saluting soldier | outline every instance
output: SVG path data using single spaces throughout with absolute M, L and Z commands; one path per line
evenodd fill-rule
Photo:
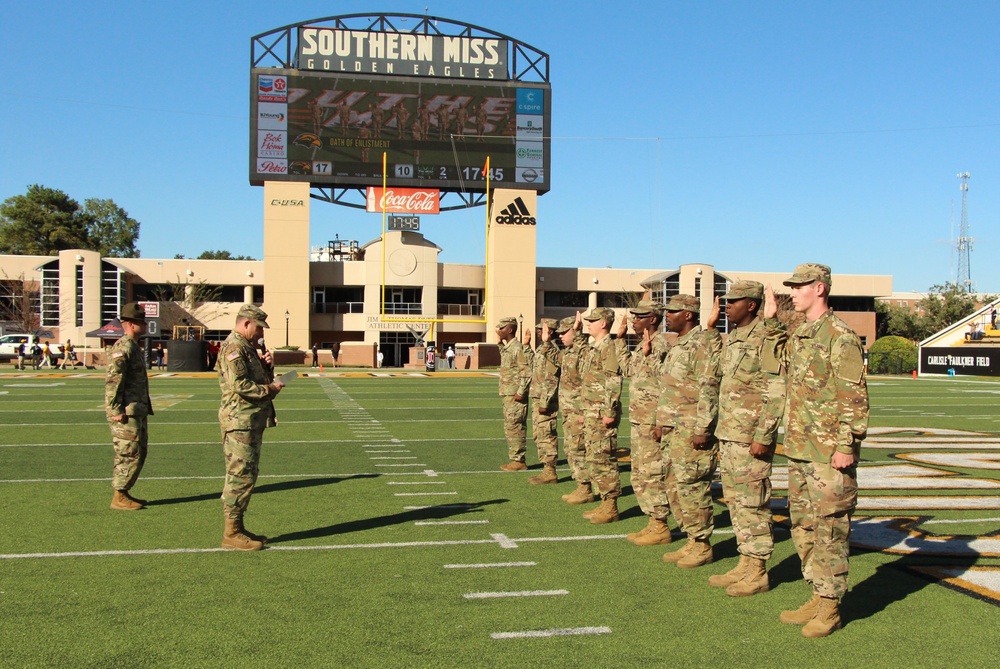
M 582 335 L 580 321 L 574 317 L 567 317 L 560 320 L 557 327 L 557 333 L 563 344 L 560 356 L 560 378 L 558 392 L 558 402 L 562 418 L 564 451 L 577 487 L 570 493 L 562 495 L 563 500 L 570 504 L 586 504 L 595 500 L 591 485 L 586 452 L 586 442 L 584 436 L 584 404 L 582 396 L 582 365 L 584 356 L 588 353 L 589 347 L 586 336 Z
M 537 327 L 536 333 L 539 343 L 533 355 L 531 367 L 531 380 L 529 393 L 533 406 L 532 413 L 533 435 L 537 450 L 539 462 L 543 464 L 543 472 L 528 479 L 532 485 L 557 483 L 558 479 L 556 468 L 558 453 L 558 443 L 557 424 L 559 409 L 558 397 L 559 385 L 559 348 L 553 337 L 558 324 L 555 319 L 543 318 Z
M 219 354 L 218 367 L 220 387 L 222 392 L 219 419 L 226 465 L 226 475 L 222 496 L 224 515 L 224 530 L 222 545 L 224 549 L 251 551 L 260 550 L 267 541 L 267 537 L 248 532 L 242 522 L 256 482 L 264 428 L 277 426 L 273 400 L 285 385 L 274 380 L 273 359 L 270 351 L 257 352 L 256 344 L 262 341 L 263 329 L 268 328 L 266 312 L 251 304 L 245 304 L 238 312 L 234 329 L 223 343 Z
M 149 392 L 146 364 L 137 339 L 146 333 L 146 316 L 143 307 L 136 303 L 128 303 L 122 308 L 120 319 L 124 334 L 108 351 L 105 393 L 106 416 L 111 432 L 115 455 L 112 482 L 114 491 L 110 508 L 118 510 L 139 510 L 148 505 L 146 501 L 133 497 L 129 492 L 139 477 L 147 455 L 148 439 L 147 417 L 153 413 Z
M 500 319 L 496 328 L 501 359 L 499 386 L 499 394 L 502 398 L 504 430 L 508 446 L 509 462 L 499 467 L 505 471 L 522 471 L 528 469 L 525 462 L 526 444 L 526 425 L 528 402 L 528 391 L 530 384 L 530 366 L 529 359 L 521 342 L 516 339 L 517 321 L 515 317 L 505 317 Z

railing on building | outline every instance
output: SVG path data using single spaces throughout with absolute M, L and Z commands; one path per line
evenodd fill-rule
M 439 316 L 461 316 L 482 317 L 482 305 L 453 304 L 437 304 L 437 312 Z
M 313 313 L 320 314 L 341 314 L 364 313 L 364 302 L 323 302 L 323 303 L 313 303 Z

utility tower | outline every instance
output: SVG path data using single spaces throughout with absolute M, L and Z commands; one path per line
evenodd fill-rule
M 956 241 L 956 249 L 958 261 L 957 282 L 959 287 L 969 293 L 975 292 L 971 278 L 970 255 L 974 239 L 970 235 L 967 213 L 967 200 L 969 172 L 964 172 L 957 175 L 961 182 L 960 188 L 962 193 L 961 218 L 958 237 Z

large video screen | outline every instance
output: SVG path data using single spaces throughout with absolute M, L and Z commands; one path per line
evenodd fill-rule
M 551 87 L 547 84 L 535 83 L 350 76 L 268 68 L 251 71 L 251 134 L 250 183 L 260 185 L 267 180 L 300 181 L 342 187 L 382 185 L 382 153 L 387 155 L 387 181 L 390 186 L 436 188 L 447 191 L 484 191 L 486 157 L 490 157 L 490 187 L 518 188 L 546 192 L 549 188 Z

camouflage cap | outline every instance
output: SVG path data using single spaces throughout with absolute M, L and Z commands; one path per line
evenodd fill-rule
M 559 321 L 555 329 L 558 334 L 562 334 L 570 330 L 574 329 L 576 322 L 575 317 L 565 317 Z
M 267 314 L 257 306 L 250 304 L 244 304 L 239 310 L 237 316 L 239 318 L 245 318 L 255 322 L 263 328 L 270 328 L 266 321 L 267 317 Z
M 759 301 L 763 300 L 763 294 L 764 288 L 762 283 L 754 281 L 745 280 L 741 280 L 733 283 L 723 298 L 729 300 L 735 300 L 747 298 Z
M 791 278 L 784 280 L 782 285 L 789 286 L 802 285 L 811 283 L 817 281 L 824 283 L 828 286 L 832 286 L 831 271 L 829 266 L 813 263 L 805 263 L 797 266 Z
M 662 314 L 664 310 L 664 305 L 658 301 L 650 300 L 642 300 L 634 307 L 629 309 L 629 312 L 634 315 Z
M 499 320 L 496 327 L 498 330 L 509 325 L 512 326 L 517 327 L 517 318 L 510 316 L 512 317 L 504 317 Z
M 146 321 L 146 316 L 145 309 L 137 303 L 133 302 L 132 303 L 128 303 L 123 306 L 120 315 L 120 320 L 125 321 L 131 321 L 145 323 Z
M 536 325 L 536 329 L 541 330 L 543 325 L 554 331 L 556 329 L 558 322 L 556 319 L 548 318 L 544 318 Z
M 596 307 L 587 314 L 583 316 L 583 319 L 591 322 L 599 320 L 613 321 L 615 317 L 613 310 L 605 307 Z
M 700 301 L 693 296 L 685 294 L 678 294 L 671 297 L 665 306 L 665 311 L 671 312 L 690 311 L 696 314 L 700 312 Z

